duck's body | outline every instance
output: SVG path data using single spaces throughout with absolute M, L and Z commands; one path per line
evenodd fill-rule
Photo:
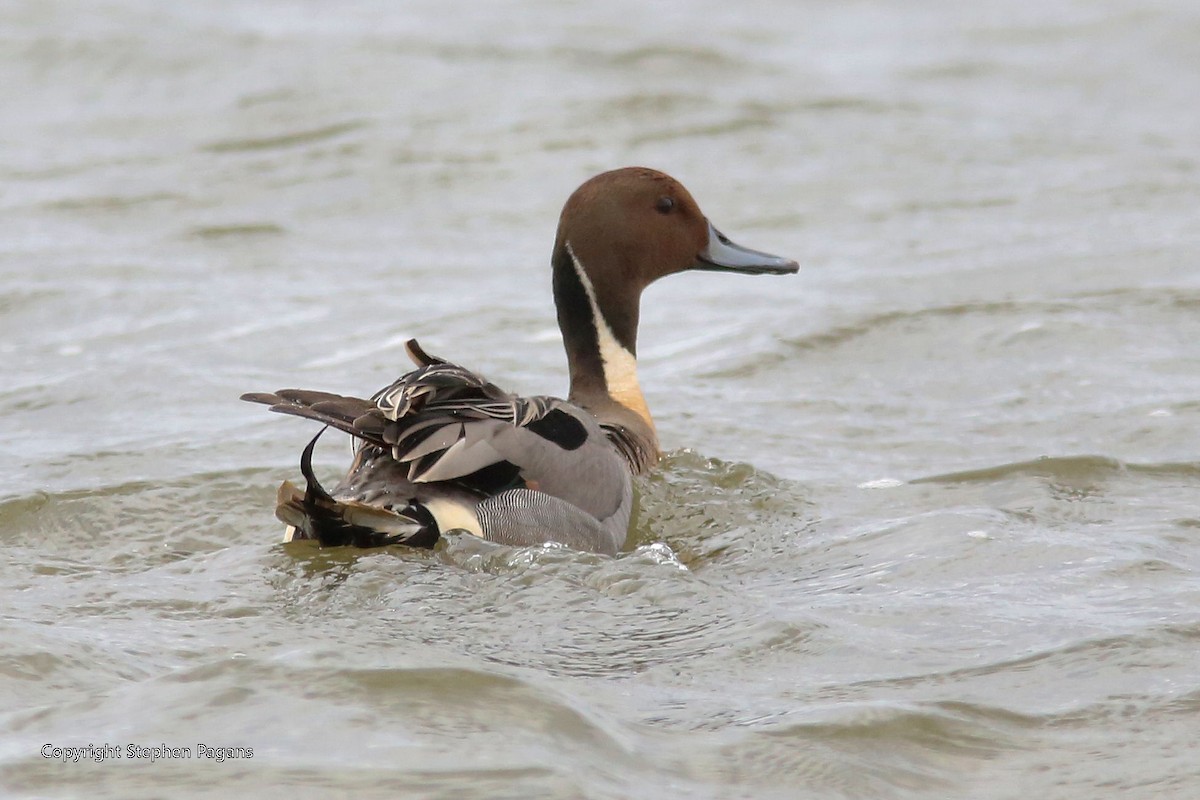
M 582 185 L 568 201 L 561 216 L 553 259 L 555 300 L 570 367 L 571 387 L 568 399 L 512 396 L 468 370 L 427 355 L 412 341 L 407 348 L 418 368 L 367 400 L 304 390 L 244 395 L 243 399 L 268 404 L 273 410 L 314 419 L 352 434 L 360 443 L 348 475 L 328 494 L 311 471 L 312 440 L 300 458 L 307 486 L 303 493 L 286 481 L 280 489 L 276 515 L 289 525 L 288 538 L 312 538 L 327 546 L 431 545 L 447 530 L 463 530 L 492 541 L 521 546 L 555 541 L 577 549 L 612 554 L 624 544 L 633 501 L 631 476 L 647 471 L 659 458 L 658 439 L 636 375 L 636 335 L 641 290 L 656 278 L 690 268 L 780 274 L 798 270 L 795 262 L 733 245 L 709 224 L 685 189 L 670 177 L 648 169 L 630 168 L 601 174 Z
M 280 490 L 277 515 L 290 526 L 289 538 L 313 538 L 325 545 L 375 546 L 394 543 L 431 547 L 441 531 L 463 530 L 492 541 L 523 546 L 554 540 L 579 549 L 615 554 L 624 540 L 632 505 L 631 478 L 633 463 L 624 459 L 596 418 L 574 404 L 553 397 L 513 397 L 464 368 L 427 356 L 413 340 L 407 348 L 418 368 L 367 400 L 304 390 L 282 390 L 274 394 L 246 395 L 244 399 L 271 404 L 271 409 L 315 419 L 352 434 L 361 442 L 347 476 L 327 495 L 311 472 L 311 443 L 302 456 L 301 469 L 309 484 L 304 493 L 285 481 Z M 636 446 L 641 462 L 652 458 L 644 442 Z

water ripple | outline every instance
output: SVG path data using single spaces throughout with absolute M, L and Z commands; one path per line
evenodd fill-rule
M 321 142 L 339 137 L 347 133 L 361 129 L 369 125 L 368 120 L 350 120 L 320 127 L 286 132 L 267 136 L 219 140 L 203 146 L 204 150 L 215 153 L 232 153 L 284 149 Z

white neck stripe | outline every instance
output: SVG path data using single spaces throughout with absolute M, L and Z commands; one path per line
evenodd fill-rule
M 592 282 L 568 241 L 566 248 L 589 301 L 601 359 L 605 382 L 609 395 L 625 406 L 637 412 L 653 427 L 638 381 L 636 357 L 618 341 L 610 325 L 601 312 Z

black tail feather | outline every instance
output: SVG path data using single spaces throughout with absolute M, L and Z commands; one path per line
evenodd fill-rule
M 361 548 L 371 548 L 399 544 L 415 547 L 432 548 L 440 537 L 438 526 L 431 513 L 419 504 L 411 503 L 397 514 L 412 521 L 418 527 L 415 533 L 400 534 L 390 533 L 347 521 L 336 500 L 322 487 L 312 467 L 312 456 L 316 443 L 328 426 L 319 431 L 303 450 L 300 461 L 300 468 L 307 484 L 305 494 L 298 505 L 301 513 L 296 519 L 292 514 L 287 521 L 294 523 L 301 534 L 294 538 L 315 540 L 323 547 L 351 546 Z

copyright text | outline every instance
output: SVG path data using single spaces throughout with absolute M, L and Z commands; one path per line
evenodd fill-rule
M 99 745 L 90 743 L 84 746 L 57 746 L 49 743 L 42 746 L 39 754 L 44 758 L 64 762 L 93 761 L 97 763 L 119 760 L 154 763 L 158 761 L 185 760 L 207 760 L 215 762 L 223 762 L 227 760 L 250 759 L 254 756 L 253 747 L 214 746 L 201 743 L 190 746 L 173 747 L 163 744 L 147 746 L 134 744 L 117 745 L 106 743 Z

